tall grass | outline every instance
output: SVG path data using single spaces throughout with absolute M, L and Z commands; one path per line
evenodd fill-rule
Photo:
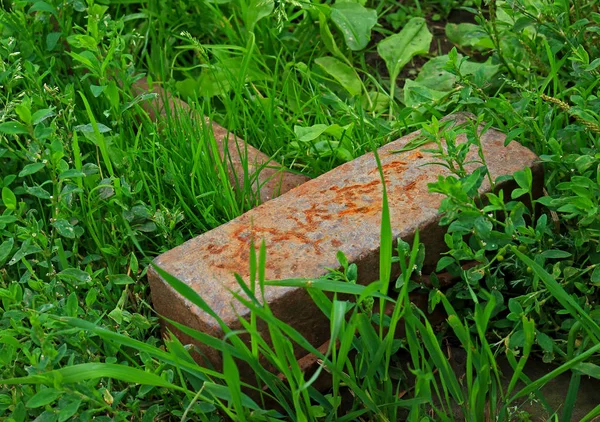
M 534 393 L 549 412 L 553 412 L 539 392 L 544 385 L 563 372 L 573 370 L 573 390 L 580 374 L 594 374 L 598 367 L 588 361 L 600 350 L 598 344 L 581 353 L 569 357 L 568 361 L 534 382 L 522 373 L 535 341 L 535 321 L 522 316 L 525 341 L 519 360 L 510 348 L 504 351 L 489 344 L 487 338 L 489 322 L 496 304 L 492 295 L 487 302 L 475 305 L 473 323 L 460 319 L 452 305 L 441 291 L 434 292 L 446 311 L 448 324 L 467 355 L 465 382 L 461 381 L 451 366 L 438 335 L 422 310 L 412 305 L 408 290 L 419 249 L 418 232 L 408 256 L 403 248 L 397 248 L 403 286 L 395 297 L 389 288 L 392 265 L 392 240 L 391 221 L 381 166 L 377 160 L 384 186 L 381 231 L 380 279 L 367 287 L 327 278 L 312 280 L 264 280 L 267 252 L 263 241 L 258 253 L 250 253 L 251 280 L 246 281 L 237 276 L 240 293 L 232 292 L 233 297 L 251 310 L 250 320 L 239 319 L 245 330 L 233 332 L 193 289 L 156 266 L 156 271 L 182 296 L 214 318 L 224 332 L 222 340 L 194 330 L 173 321 L 168 322 L 196 341 L 215 347 L 223 356 L 223 371 L 215 371 L 197 364 L 188 350 L 172 334 L 166 342 L 166 351 L 80 319 L 63 317 L 56 320 L 113 343 L 148 355 L 162 363 L 173 367 L 180 376 L 177 380 L 169 381 L 157 374 L 120 364 L 86 363 L 29 376 L 2 380 L 3 384 L 45 384 L 50 389 L 57 384 L 81 383 L 98 378 L 110 378 L 126 382 L 172 389 L 184 393 L 188 401 L 182 420 L 194 410 L 202 420 L 207 420 L 198 404 L 210 405 L 232 420 L 353 420 L 357 418 L 395 421 L 400 419 L 471 420 L 509 419 L 508 408 L 519 399 Z M 263 294 L 265 285 L 306 288 L 315 302 L 330 320 L 330 346 L 325 353 L 315 348 L 292 327 L 279 320 L 272 312 Z M 514 253 L 532 268 L 564 308 L 580 321 L 580 328 L 597 337 L 600 328 L 543 268 L 515 248 Z M 292 343 L 320 359 L 320 368 L 308 380 L 297 360 Z M 504 353 L 514 371 L 506 387 L 497 360 Z M 332 388 L 326 396 L 313 388 L 312 383 L 320 376 L 331 377 Z M 239 365 L 250 366 L 257 381 L 241 381 Z M 394 359 L 399 347 L 410 356 L 406 366 Z M 257 329 L 257 320 L 265 321 L 269 328 L 268 338 L 263 337 Z M 569 398 L 563 411 L 563 419 L 568 420 L 574 401 Z M 412 372 L 414 379 L 411 384 L 397 373 L 403 369 Z M 583 418 L 589 421 L 600 413 L 597 407 Z M 396 338 L 398 325 L 404 326 L 405 339 Z M 386 306 L 394 305 L 388 320 L 384 318 Z M 525 388 L 515 390 L 518 381 L 524 382 Z M 241 333 L 249 334 L 250 341 L 241 340 Z M 353 300 L 341 299 L 341 294 L 353 296 Z M 378 312 L 372 306 L 379 302 Z

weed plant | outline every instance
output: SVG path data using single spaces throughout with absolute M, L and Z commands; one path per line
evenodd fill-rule
M 600 103 L 598 93 L 600 10 L 596 1 L 488 1 L 343 2 L 235 0 L 214 2 L 41 0 L 3 2 L 0 12 L 0 185 L 2 189 L 0 214 L 0 418 L 13 421 L 120 420 L 460 420 L 511 420 L 522 402 L 533 394 L 550 416 L 554 413 L 538 389 L 563 371 L 572 375 L 563 406 L 552 418 L 571 421 L 582 376 L 599 377 L 600 195 Z M 482 154 L 480 168 L 471 174 L 463 170 L 463 147 L 436 150 L 454 173 L 429 186 L 447 197 L 441 207 L 449 252 L 441 258 L 435 270 L 452 272 L 460 281 L 448 290 L 426 289 L 409 281 L 423 256 L 418 243 L 391 245 L 392 218 L 383 205 L 380 280 L 371 286 L 354 285 L 356 269 L 339 254 L 341 270 L 326 279 L 268 281 L 260 275 L 269 251 L 250 257 L 258 270 L 254 278 L 239 282 L 247 297 L 238 297 L 255 315 L 245 326 L 252 339 L 249 347 L 232 331 L 222 341 L 178 327 L 223 352 L 223 371 L 200 367 L 190 357 L 191 349 L 172 337 L 160 337 L 157 315 L 152 312 L 145 275 L 153 257 L 254 207 L 256 196 L 247 189 L 234 189 L 217 170 L 211 133 L 187 116 L 155 124 L 139 105 L 152 95 L 132 95 L 131 84 L 144 73 L 203 113 L 292 169 L 314 177 L 417 128 L 435 146 L 465 132 L 470 147 L 477 148 L 480 131 L 477 125 L 446 129 L 438 121 L 452 111 L 467 111 L 508 134 L 506 142 L 520 142 L 538 154 L 544 165 L 544 197 L 533 198 L 533 175 L 525 170 L 510 176 L 519 187 L 511 193 L 489 194 L 484 202 L 472 194 L 489 177 Z M 331 348 L 323 354 L 257 300 L 262 284 L 303 285 L 331 321 Z M 317 392 L 290 355 L 292 342 L 317 355 L 334 382 L 330 392 Z M 420 290 L 429 296 L 429 309 L 442 308 L 448 313 L 445 330 L 432 327 L 427 312 L 410 305 L 409 294 Z M 452 372 L 444 346 L 446 337 L 453 337 L 468 355 L 464 380 Z M 535 356 L 556 366 L 538 381 L 526 378 L 527 362 Z M 262 393 L 240 380 L 236 362 L 244 361 L 254 369 Z M 205 308 L 202 299 L 166 273 L 164 277 L 193 303 Z M 269 322 L 272 345 L 256 334 L 255 319 Z M 514 371 L 507 386 L 502 383 L 498 360 L 507 359 Z M 286 375 L 286 383 L 261 367 L 259 355 Z M 392 259 L 404 266 L 399 280 L 390 279 Z M 393 338 L 397 324 L 405 324 L 405 339 Z M 381 311 L 387 303 L 396 303 L 388 320 Z M 588 421 L 600 414 L 600 405 L 583 418 Z M 436 38 L 441 28 L 451 47 Z M 453 18 L 468 15 L 466 23 Z

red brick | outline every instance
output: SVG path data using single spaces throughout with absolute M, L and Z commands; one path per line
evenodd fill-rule
M 343 251 L 349 261 L 358 264 L 359 282 L 368 283 L 378 278 L 382 189 L 374 155 L 370 153 L 341 166 L 286 193 L 209 232 L 203 234 L 156 258 L 155 263 L 198 292 L 213 310 L 234 330 L 240 327 L 237 315 L 248 316 L 248 310 L 233 300 L 229 289 L 239 290 L 233 275 L 235 271 L 248 281 L 250 241 L 253 235 L 257 244 L 264 238 L 267 248 L 266 279 L 316 278 L 327 273 L 326 268 L 339 268 L 336 256 L 338 250 Z M 440 165 L 423 165 L 434 160 L 426 150 L 431 144 L 405 153 L 393 153 L 419 134 L 412 133 L 379 149 L 387 186 L 394 241 L 399 238 L 410 241 L 418 228 L 427 252 L 426 264 L 430 269 L 445 248 L 443 237 L 446 229 L 438 224 L 441 216 L 438 211 L 443 195 L 428 192 L 427 184 L 436 181 L 439 175 L 449 175 L 448 171 Z M 295 327 L 314 345 L 321 345 L 328 339 L 329 323 L 303 289 L 266 286 L 265 296 L 276 316 Z M 514 142 L 504 147 L 505 135 L 491 128 L 481 138 L 484 153 L 492 176 L 510 175 L 527 167 L 533 170 L 537 193 L 541 191 L 541 168 L 534 153 Z M 161 315 L 216 336 L 222 335 L 218 326 L 209 316 L 183 299 L 151 269 L 149 275 L 154 306 Z M 220 361 L 219 355 L 199 345 L 217 367 Z M 486 180 L 480 190 L 481 195 L 491 189 Z M 505 182 L 498 187 L 511 190 L 511 184 Z M 260 326 L 261 330 L 266 333 L 268 327 Z M 472 147 L 471 156 L 476 157 Z

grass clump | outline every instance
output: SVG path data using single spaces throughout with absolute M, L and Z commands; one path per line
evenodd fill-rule
M 190 419 L 395 420 L 470 420 L 528 418 L 519 406 L 532 395 L 555 420 L 572 419 L 582 376 L 598 377 L 600 255 L 598 209 L 600 195 L 598 70 L 600 13 L 597 2 L 472 1 L 350 2 L 111 2 L 47 0 L 5 2 L 0 10 L 0 186 L 2 190 L 0 210 L 0 417 L 13 421 Z M 341 273 L 304 285 L 331 322 L 331 345 L 323 354 L 260 304 L 259 286 L 269 282 L 258 275 L 244 302 L 255 315 L 245 326 L 253 341 L 247 346 L 234 331 L 221 340 L 187 330 L 189 335 L 222 351 L 224 371 L 200 367 L 192 361 L 189 349 L 174 338 L 160 338 L 157 315 L 150 308 L 145 274 L 153 257 L 252 208 L 257 200 L 252 192 L 233 188 L 217 168 L 211 133 L 187 116 L 155 124 L 141 106 L 152 97 L 134 94 L 131 87 L 142 74 L 188 101 L 194 109 L 216 121 L 293 170 L 315 176 L 420 127 L 434 141 L 466 132 L 469 146 L 479 146 L 477 125 L 445 130 L 437 121 L 452 111 L 469 111 L 508 134 L 507 142 L 519 142 L 535 151 L 544 163 L 544 197 L 534 199 L 532 174 L 524 170 L 513 175 L 516 191 L 489 195 L 483 203 L 471 194 L 488 176 L 484 159 L 475 173 L 464 172 L 462 149 L 438 150 L 454 174 L 429 186 L 447 197 L 442 206 L 448 251 L 439 261 L 436 271 L 448 271 L 460 281 L 448 290 L 426 289 L 409 281 L 423 254 L 418 243 L 393 245 L 384 202 L 380 282 L 366 288 L 352 283 L 356 269 L 340 258 Z M 290 341 L 319 357 L 332 379 L 332 390 L 322 393 L 313 388 L 292 357 Z M 538 390 L 563 371 L 572 377 L 562 408 L 556 414 Z M 428 313 L 410 305 L 409 294 L 423 290 L 429 297 L 429 310 L 443 308 L 449 316 L 443 327 L 433 327 Z M 467 353 L 465 378 L 455 375 L 444 347 L 451 340 Z M 536 356 L 557 368 L 538 380 L 527 379 L 527 363 Z M 236 361 L 252 366 L 259 386 L 240 379 Z M 256 320 L 269 322 L 272 345 L 256 334 Z M 501 379 L 500 361 L 505 359 L 514 370 L 506 386 Z M 203 307 L 202 299 L 165 275 L 187 298 Z M 389 270 L 392 259 L 404 266 L 400 280 L 392 280 Z M 263 368 L 266 361 L 285 375 L 286 383 Z M 264 247 L 252 265 L 260 269 L 267 259 Z M 402 320 L 407 336 L 398 340 L 393 333 Z M 589 421 L 600 413 L 598 406 L 582 418 Z M 394 303 L 389 319 L 382 311 Z

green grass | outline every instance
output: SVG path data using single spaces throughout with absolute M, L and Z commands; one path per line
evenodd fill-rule
M 570 421 L 582 376 L 599 377 L 600 196 L 599 5 L 594 1 L 438 1 L 344 3 L 235 1 L 211 2 L 5 1 L 0 12 L 0 188 L 0 420 L 158 420 L 483 420 L 486 414 L 508 421 L 530 396 L 552 413 L 538 389 L 563 371 L 572 374 L 564 404 L 553 420 Z M 248 187 L 238 189 L 229 183 L 209 131 L 190 116 L 154 123 L 140 105 L 150 98 L 132 94 L 131 85 L 143 74 L 292 170 L 314 177 L 402 135 L 420 128 L 453 174 L 429 186 L 447 197 L 441 207 L 449 252 L 438 261 L 437 271 L 449 271 L 460 281 L 448 290 L 427 289 L 410 281 L 413 274 L 422 271 L 423 245 L 391 244 L 392 220 L 384 198 L 379 281 L 371 286 L 356 286 L 356 267 L 339 254 L 340 269 L 321 280 L 263 280 L 268 249 L 251 255 L 252 280 L 239 280 L 248 298 L 239 297 L 252 311 L 251 320 L 242 322 L 251 339 L 248 345 L 229 329 L 226 342 L 180 327 L 196 340 L 210 344 L 223 353 L 223 371 L 200 367 L 190 358 L 190 348 L 174 338 L 163 339 L 149 301 L 146 271 L 153 257 L 250 210 L 258 200 Z M 524 170 L 513 175 L 517 188 L 512 195 L 489 195 L 486 202 L 472 198 L 488 174 L 483 155 L 475 173 L 464 172 L 464 148 L 451 142 L 462 131 L 474 149 L 480 146 L 475 124 L 448 129 L 438 121 L 452 111 L 469 111 L 538 154 L 544 165 L 546 196 L 537 200 L 534 212 L 523 205 L 532 199 L 532 175 Z M 339 343 L 323 355 L 258 301 L 264 284 L 304 286 L 331 322 L 331 344 Z M 330 391 L 318 392 L 293 358 L 291 343 L 319 356 L 334 385 Z M 443 341 L 449 336 L 466 351 L 466 376 L 460 379 L 451 369 Z M 537 381 L 526 378 L 527 363 L 535 357 L 557 368 Z M 263 394 L 239 377 L 239 361 L 252 368 Z M 202 298 L 165 273 L 165 278 L 192 302 L 205 307 Z M 449 316 L 442 327 L 432 327 L 427 312 L 442 307 Z M 428 311 L 409 304 L 409 292 L 428 294 Z M 505 358 L 515 373 L 505 386 L 498 362 Z M 269 323 L 271 344 L 257 333 L 258 320 Z M 264 368 L 265 361 L 287 376 L 285 383 Z M 397 340 L 393 335 L 396 325 L 405 325 L 407 337 Z M 400 262 L 402 275 L 391 279 L 391 262 Z M 388 303 L 396 304 L 389 319 L 382 314 Z M 450 39 L 447 44 L 429 34 L 442 32 Z M 584 421 L 600 414 L 598 406 Z

